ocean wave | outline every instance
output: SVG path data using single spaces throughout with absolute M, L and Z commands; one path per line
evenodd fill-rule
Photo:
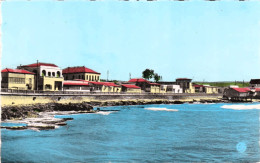
M 260 109 L 260 104 L 256 104 L 258 105 L 225 105 L 221 106 L 221 108 L 228 109 L 239 110 L 243 110 L 256 109 Z
M 159 111 L 174 111 L 175 112 L 179 110 L 174 109 L 160 108 L 145 108 L 146 110 Z
M 100 111 L 95 114 L 108 115 L 114 111 Z

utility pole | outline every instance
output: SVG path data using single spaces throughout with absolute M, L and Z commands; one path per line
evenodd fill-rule
M 36 78 L 37 90 L 38 92 L 38 76 L 39 72 L 37 71 L 39 71 L 38 64 L 38 59 L 37 61 L 37 65 Z
M 109 74 L 109 70 L 107 70 L 107 82 L 108 80 Z
M 129 81 L 131 78 L 131 73 L 129 73 Z

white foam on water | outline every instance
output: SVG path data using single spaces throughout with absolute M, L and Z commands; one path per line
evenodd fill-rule
M 226 109 L 241 110 L 245 110 L 256 109 L 260 109 L 260 104 L 256 104 L 258 105 L 224 105 L 220 107 Z
M 170 112 L 174 111 L 175 112 L 179 110 L 174 109 L 160 108 L 145 108 L 146 110 L 159 111 L 172 111 Z
M 108 115 L 114 111 L 100 111 L 95 114 Z

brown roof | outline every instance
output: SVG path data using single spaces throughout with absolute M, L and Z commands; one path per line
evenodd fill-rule
M 260 84 L 260 79 L 251 79 L 250 84 Z

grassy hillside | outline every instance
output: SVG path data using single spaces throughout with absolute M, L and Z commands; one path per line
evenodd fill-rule
M 202 85 L 207 85 L 221 87 L 227 87 L 231 85 L 236 85 L 240 87 L 247 87 L 249 86 L 249 82 L 194 82 L 194 83 Z

